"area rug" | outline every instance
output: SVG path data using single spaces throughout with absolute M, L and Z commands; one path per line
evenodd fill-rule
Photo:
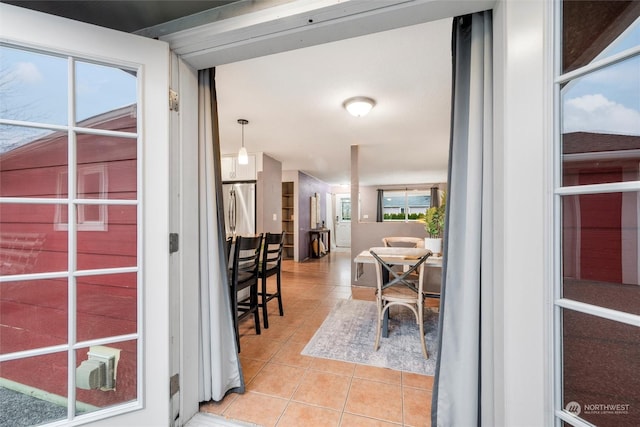
M 424 326 L 429 360 L 424 359 L 421 349 L 418 326 L 411 311 L 402 307 L 392 307 L 389 323 L 389 334 L 387 338 L 381 337 L 379 350 L 375 351 L 374 347 L 377 318 L 375 302 L 356 300 L 341 300 L 336 305 L 301 353 L 308 356 L 351 362 L 427 375 L 434 375 L 438 349 L 437 342 L 438 313 L 430 309 L 425 309 Z

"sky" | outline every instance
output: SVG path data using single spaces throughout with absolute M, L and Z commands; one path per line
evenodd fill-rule
M 563 133 L 580 131 L 640 136 L 640 54 L 624 61 L 572 81 L 563 88 L 562 93 L 563 118 L 562 123 Z M 595 60 L 606 58 L 630 48 L 640 46 L 640 17 L 617 40 L 598 56 Z
M 66 125 L 68 121 L 68 61 L 66 57 L 59 57 L 14 49 L 0 45 L 0 118 L 58 125 Z M 134 74 L 118 68 L 83 62 L 76 62 L 75 68 L 76 114 L 77 121 L 136 102 L 137 92 L 136 88 L 137 80 Z M 0 152 L 4 152 L 10 146 L 14 146 L 18 141 L 42 135 L 45 131 L 3 126 L 1 130 L 0 145 Z

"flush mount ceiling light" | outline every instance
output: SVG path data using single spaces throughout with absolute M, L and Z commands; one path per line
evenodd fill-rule
M 344 108 L 351 114 L 356 117 L 360 117 L 364 116 L 372 109 L 375 104 L 374 100 L 367 97 L 359 96 L 345 100 L 343 104 Z
M 238 164 L 245 165 L 249 164 L 248 163 L 248 154 L 246 149 L 244 146 L 244 125 L 249 124 L 248 120 L 244 119 L 238 119 L 237 122 L 242 125 L 242 144 L 240 149 L 238 153 Z

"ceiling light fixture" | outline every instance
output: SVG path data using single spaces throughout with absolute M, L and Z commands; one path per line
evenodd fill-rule
M 246 149 L 244 146 L 244 125 L 249 124 L 248 120 L 244 119 L 238 119 L 237 122 L 242 125 L 242 144 L 240 149 L 238 153 L 238 164 L 245 165 L 249 164 L 248 163 L 248 154 Z
M 374 100 L 368 97 L 359 96 L 345 100 L 343 104 L 344 108 L 351 114 L 356 117 L 361 117 L 366 115 L 373 107 L 376 104 Z

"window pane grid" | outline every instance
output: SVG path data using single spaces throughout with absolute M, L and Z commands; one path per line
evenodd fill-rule
M 640 138 L 636 127 L 617 121 L 640 109 L 637 101 L 630 101 L 638 89 L 638 58 L 640 47 L 637 42 L 638 19 L 606 47 L 591 42 L 591 48 L 602 50 L 587 53 L 578 49 L 580 38 L 591 35 L 574 29 L 566 22 L 589 22 L 586 15 L 563 16 L 563 2 L 558 2 L 555 7 L 554 96 L 554 166 L 553 287 L 554 349 L 553 360 L 555 425 L 592 426 L 584 419 L 593 420 L 604 415 L 596 424 L 626 420 L 636 424 L 637 408 L 625 415 L 614 414 L 606 415 L 590 413 L 591 404 L 608 403 L 606 394 L 598 394 L 604 387 L 595 386 L 594 378 L 601 378 L 603 371 L 592 373 L 587 367 L 593 363 L 602 365 L 603 359 L 594 356 L 598 351 L 603 355 L 618 351 L 613 343 L 609 349 L 606 342 L 611 337 L 585 325 L 610 323 L 612 328 L 625 328 L 629 337 L 640 335 L 640 315 L 628 307 L 635 305 L 640 269 L 637 254 L 640 250 L 640 172 L 639 151 L 635 138 Z M 636 403 L 633 391 L 624 390 L 635 382 L 626 375 L 618 375 L 618 403 Z M 567 53 L 584 54 L 578 67 L 563 63 Z M 581 401 L 582 414 L 565 408 L 567 398 Z M 584 344 L 581 339 L 597 344 L 586 351 L 578 351 Z M 582 313 L 569 317 L 565 326 L 564 316 L 568 313 Z M 624 81 L 623 66 L 630 80 Z M 630 341 L 622 340 L 619 345 L 628 346 Z M 617 43 L 631 34 L 622 44 Z M 616 370 L 625 365 L 617 363 Z M 601 41 L 612 35 L 607 33 Z M 598 55 L 590 60 L 591 53 Z
M 637 55 L 640 54 L 640 45 L 626 50 L 615 55 L 592 63 L 570 72 L 559 75 L 555 80 L 555 84 L 560 85 L 570 82 L 572 80 L 609 66 L 613 65 Z
M 609 309 L 598 306 L 577 301 L 566 298 L 560 298 L 555 301 L 555 305 L 560 308 L 572 310 L 578 312 L 595 316 L 601 318 L 615 321 L 627 324 L 633 326 L 640 327 L 640 316 L 616 310 Z
M 17 144 L 31 143 L 33 154 L 47 154 L 40 150 L 54 138 L 58 139 L 56 147 L 64 147 L 65 153 L 46 165 L 48 175 L 40 174 L 51 182 L 51 172 L 56 172 L 64 165 L 64 178 L 58 192 L 59 197 L 47 187 L 47 191 L 31 192 L 7 192 L 8 197 L 0 197 L 0 203 L 16 207 L 15 212 L 36 211 L 40 205 L 48 218 L 39 225 L 51 228 L 48 235 L 64 236 L 66 258 L 62 265 L 25 274 L 4 274 L 0 276 L 0 284 L 10 284 L 14 289 L 21 281 L 64 280 L 66 319 L 64 344 L 54 345 L 38 342 L 39 347 L 0 355 L 0 362 L 27 362 L 36 357 L 64 356 L 64 384 L 59 380 L 55 385 L 65 390 L 56 392 L 66 400 L 66 421 L 47 420 L 53 424 L 67 425 L 98 417 L 94 413 L 80 416 L 76 409 L 114 413 L 140 406 L 142 369 L 137 366 L 142 360 L 141 332 L 142 328 L 141 250 L 142 216 L 140 205 L 142 174 L 140 169 L 141 147 L 138 131 L 137 108 L 140 89 L 138 82 L 139 72 L 135 67 L 130 69 L 134 73 L 122 73 L 125 67 L 88 61 L 79 61 L 68 55 L 55 55 L 17 47 L 16 49 L 46 57 L 55 57 L 66 71 L 66 89 L 60 84 L 66 94 L 58 96 L 57 119 L 50 121 L 35 117 L 1 114 L 0 123 L 4 130 L 17 130 L 24 141 Z M 119 381 L 120 387 L 114 400 L 114 393 L 88 392 L 76 388 L 76 369 L 87 357 L 87 350 L 95 346 L 112 346 L 125 348 L 127 353 Z M 111 173 L 120 186 L 109 194 L 107 168 L 113 167 L 113 159 L 126 162 L 129 173 L 123 177 L 122 166 Z M 20 372 L 18 379 L 46 390 L 50 387 L 35 374 Z M 118 78 L 126 80 L 126 103 L 110 96 L 118 84 Z M 110 306 L 103 306 L 101 297 L 109 299 L 112 288 L 129 299 L 121 305 L 112 297 Z M 117 309 L 124 312 L 128 326 L 113 327 L 114 319 L 110 314 Z M 96 237 L 107 236 L 106 223 L 116 229 L 105 243 L 99 243 Z M 124 266 L 112 261 L 100 262 L 97 256 L 125 259 Z M 82 94 L 79 90 L 78 64 L 82 64 L 84 72 Z M 99 334 L 77 331 L 83 321 L 93 330 L 100 330 Z M 112 81 L 107 81 L 96 74 L 96 70 L 117 77 Z M 78 399 L 97 399 L 97 406 L 83 405 Z M 22 159 L 24 169 L 37 171 L 37 166 Z M 106 218 L 106 211 L 114 208 L 113 225 Z M 121 158 L 113 149 L 122 151 L 122 145 L 128 145 L 128 151 Z M 55 215 L 49 215 L 53 206 L 66 206 Z M 125 253 L 118 249 L 118 242 L 129 242 Z M 5 144 L 2 148 L 7 152 L 22 145 Z M 78 250 L 83 250 L 84 264 L 78 265 Z M 85 111 L 78 111 L 78 98 L 81 94 Z M 99 282 L 99 276 L 104 281 L 121 281 L 122 286 Z M 118 279 L 118 274 L 133 274 L 133 279 Z M 92 93 L 93 89 L 100 89 L 100 103 Z M 105 255 L 100 248 L 104 245 L 113 248 Z M 113 144 L 118 138 L 128 144 Z M 126 126 L 121 125 L 120 117 L 126 118 Z M 103 323 L 99 319 L 109 309 Z M 33 185 L 41 185 L 48 182 L 43 180 Z M 0 149 L 0 161 L 5 159 Z M 30 205 L 29 210 L 18 205 Z M 43 198 L 29 197 L 42 194 Z M 39 329 L 28 332 L 38 334 Z

